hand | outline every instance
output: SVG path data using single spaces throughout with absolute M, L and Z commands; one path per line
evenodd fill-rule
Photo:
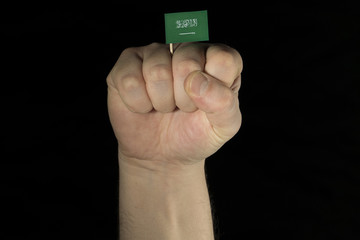
M 159 163 L 172 164 L 176 166 L 189 165 L 202 161 L 214 153 L 239 130 L 241 123 L 241 114 L 239 109 L 238 92 L 240 85 L 240 74 L 242 70 L 242 60 L 238 52 L 228 46 L 196 43 L 179 44 L 172 57 L 167 45 L 154 43 L 144 47 L 130 48 L 124 50 L 107 78 L 108 90 L 108 107 L 111 123 L 119 145 L 119 159 L 129 159 L 139 162 L 159 164 Z

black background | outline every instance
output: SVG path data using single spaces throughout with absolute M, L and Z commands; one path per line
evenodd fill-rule
M 279 239 L 359 239 L 360 206 L 360 11 L 348 1 L 340 1 L 336 3 L 286 4 L 270 1 L 266 3 L 237 1 L 196 4 L 192 2 L 146 3 L 138 2 L 124 3 L 120 1 L 76 4 L 50 1 L 46 4 L 29 3 L 24 5 L 17 2 L 12 6 L 1 8 L 1 118 L 0 217 L 2 221 L 0 239 L 117 239 L 117 148 L 107 114 L 105 78 L 123 49 L 127 47 L 165 41 L 163 14 L 169 12 L 200 10 L 208 9 L 211 42 L 221 42 L 236 48 L 243 56 L 244 66 L 240 96 L 243 124 L 239 133 L 214 155 L 207 160 L 207 174 L 219 239 L 261 239 L 272 237 Z

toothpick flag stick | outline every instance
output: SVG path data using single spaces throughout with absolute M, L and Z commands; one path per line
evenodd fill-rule
M 171 55 L 173 55 L 173 43 L 170 43 L 169 46 Z

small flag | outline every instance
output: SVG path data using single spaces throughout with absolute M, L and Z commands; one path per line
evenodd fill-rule
M 167 44 L 183 42 L 203 41 L 207 41 L 209 40 L 207 11 L 205 10 L 203 11 L 184 12 L 174 13 L 169 13 L 165 14 L 165 24 L 166 42 Z

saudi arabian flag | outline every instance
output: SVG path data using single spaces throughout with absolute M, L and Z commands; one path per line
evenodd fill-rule
M 188 42 L 199 41 L 209 41 L 208 24 L 207 11 L 205 10 L 203 11 L 184 12 L 174 13 L 169 13 L 165 14 L 165 22 L 166 42 L 167 44 L 172 43 Z

